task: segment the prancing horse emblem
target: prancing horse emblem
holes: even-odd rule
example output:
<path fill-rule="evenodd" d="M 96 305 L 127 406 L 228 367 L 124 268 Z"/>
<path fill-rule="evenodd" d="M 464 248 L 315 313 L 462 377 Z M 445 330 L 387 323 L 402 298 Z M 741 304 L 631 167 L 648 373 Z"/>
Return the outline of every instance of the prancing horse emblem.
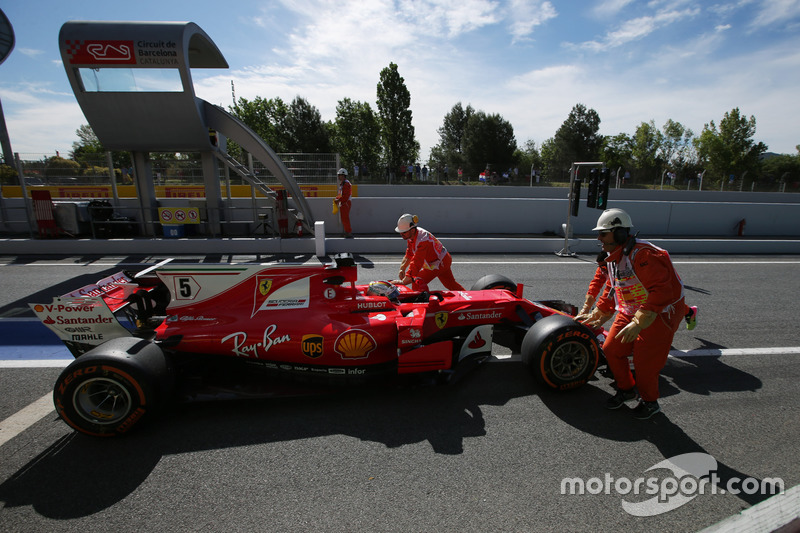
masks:
<path fill-rule="evenodd" d="M 258 286 L 259 292 L 262 296 L 266 296 L 269 292 L 271 288 L 272 283 L 272 279 L 263 279 L 259 281 L 259 285 Z"/>

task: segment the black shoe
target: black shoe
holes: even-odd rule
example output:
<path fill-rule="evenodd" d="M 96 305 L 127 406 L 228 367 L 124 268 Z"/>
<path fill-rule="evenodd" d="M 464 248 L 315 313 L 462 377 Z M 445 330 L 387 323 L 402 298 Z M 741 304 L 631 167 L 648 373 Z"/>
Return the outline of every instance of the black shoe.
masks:
<path fill-rule="evenodd" d="M 345 233 L 345 237 L 346 239 L 350 239 L 354 238 L 352 234 L 353 233 Z"/>
<path fill-rule="evenodd" d="M 637 394 L 634 389 L 624 390 L 618 390 L 616 394 L 612 397 L 607 400 L 606 404 L 606 408 L 612 410 L 617 409 L 623 406 L 626 402 L 631 401 L 637 398 Z"/>
<path fill-rule="evenodd" d="M 634 408 L 633 412 L 633 416 L 640 420 L 645 420 L 650 418 L 661 411 L 660 407 L 657 401 L 647 402 L 649 401 L 640 401 L 636 408 Z"/>

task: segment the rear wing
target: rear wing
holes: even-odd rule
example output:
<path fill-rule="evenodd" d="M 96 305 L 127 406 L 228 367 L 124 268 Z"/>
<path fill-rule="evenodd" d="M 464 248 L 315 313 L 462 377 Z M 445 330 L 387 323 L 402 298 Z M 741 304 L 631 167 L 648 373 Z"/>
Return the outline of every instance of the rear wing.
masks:
<path fill-rule="evenodd" d="M 147 275 L 168 260 L 134 275 L 121 271 L 90 284 L 53 299 L 51 303 L 29 303 L 30 308 L 43 324 L 56 334 L 76 357 L 89 350 L 113 338 L 132 336 L 138 325 L 131 322 L 125 311 L 130 305 L 137 306 L 146 300 L 145 296 L 159 286 L 157 277 Z"/>

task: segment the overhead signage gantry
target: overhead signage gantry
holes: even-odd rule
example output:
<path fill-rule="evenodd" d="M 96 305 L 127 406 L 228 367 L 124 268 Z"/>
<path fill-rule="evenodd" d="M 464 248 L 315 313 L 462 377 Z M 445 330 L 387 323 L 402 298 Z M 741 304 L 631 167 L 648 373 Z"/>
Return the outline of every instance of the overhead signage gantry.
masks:
<path fill-rule="evenodd" d="M 222 205 L 217 166 L 220 161 L 242 174 L 224 150 L 224 137 L 234 140 L 265 166 L 290 194 L 308 232 L 313 232 L 314 218 L 300 188 L 287 168 L 270 147 L 251 129 L 224 110 L 195 96 L 190 68 L 228 68 L 228 64 L 215 44 L 201 28 L 192 22 L 123 22 L 69 21 L 61 27 L 59 43 L 64 66 L 78 103 L 98 139 L 107 149 L 132 151 L 137 192 L 142 209 L 155 221 L 157 204 L 148 152 L 200 152 L 202 161 L 209 226 L 212 234 L 219 234 Z M 256 187 L 273 196 L 266 185 L 252 176 L 243 175 Z"/>

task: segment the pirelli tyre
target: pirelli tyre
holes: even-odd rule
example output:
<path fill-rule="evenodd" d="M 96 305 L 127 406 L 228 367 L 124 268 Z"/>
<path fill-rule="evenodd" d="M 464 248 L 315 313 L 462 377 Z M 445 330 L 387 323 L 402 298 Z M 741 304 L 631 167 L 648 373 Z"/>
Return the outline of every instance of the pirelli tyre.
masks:
<path fill-rule="evenodd" d="M 56 382 L 53 396 L 56 409 L 60 417 L 75 430 L 92 436 L 107 437 L 122 435 L 153 416 L 166 401 L 171 389 L 171 379 L 166 359 L 160 348 L 151 342 L 130 337 L 111 340 L 85 353 L 66 367 Z"/>
<path fill-rule="evenodd" d="M 521 354 L 523 362 L 528 368 L 537 382 L 554 390 L 566 390 L 578 387 L 586 383 L 593 375 L 597 367 L 601 351 L 598 341 L 589 329 L 575 321 L 570 317 L 562 315 L 551 315 L 536 322 L 526 333 L 521 346 Z"/>
<path fill-rule="evenodd" d="M 512 292 L 516 292 L 517 284 L 505 276 L 497 274 L 491 274 L 483 277 L 473 284 L 471 290 L 503 289 L 506 289 Z"/>

